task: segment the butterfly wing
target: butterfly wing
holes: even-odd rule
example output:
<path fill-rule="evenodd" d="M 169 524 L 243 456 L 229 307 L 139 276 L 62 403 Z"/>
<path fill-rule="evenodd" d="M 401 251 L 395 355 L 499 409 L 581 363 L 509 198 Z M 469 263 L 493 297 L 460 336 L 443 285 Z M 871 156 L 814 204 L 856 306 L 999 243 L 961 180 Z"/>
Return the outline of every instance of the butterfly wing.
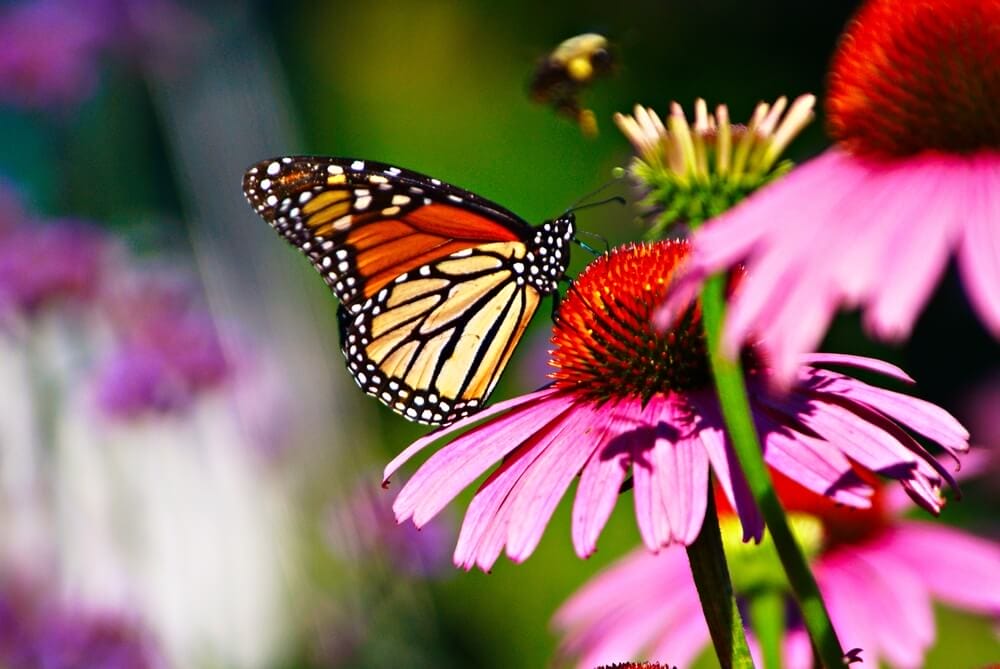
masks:
<path fill-rule="evenodd" d="M 434 260 L 485 243 L 524 240 L 534 229 L 510 211 L 469 192 L 414 172 L 371 161 L 318 157 L 287 157 L 263 161 L 250 168 L 244 178 L 244 193 L 252 207 L 287 241 L 304 253 L 344 305 L 366 300 L 398 276 Z"/>
<path fill-rule="evenodd" d="M 572 218 L 534 228 L 507 210 L 472 193 L 419 174 L 375 162 L 346 159 L 299 157 L 262 161 L 247 172 L 243 189 L 252 207 L 288 241 L 305 253 L 341 302 L 339 313 L 342 349 L 353 377 L 362 389 L 408 419 L 429 424 L 445 424 L 479 409 L 491 392 L 543 296 L 555 291 L 568 263 L 568 243 L 572 235 Z"/>
<path fill-rule="evenodd" d="M 491 393 L 543 295 L 514 271 L 514 265 L 525 257 L 526 247 L 522 242 L 497 242 L 474 247 L 422 266 L 417 271 L 402 275 L 365 302 L 352 308 L 341 306 L 342 346 L 350 371 L 361 388 L 410 420 L 431 424 L 446 424 L 479 409 Z"/>

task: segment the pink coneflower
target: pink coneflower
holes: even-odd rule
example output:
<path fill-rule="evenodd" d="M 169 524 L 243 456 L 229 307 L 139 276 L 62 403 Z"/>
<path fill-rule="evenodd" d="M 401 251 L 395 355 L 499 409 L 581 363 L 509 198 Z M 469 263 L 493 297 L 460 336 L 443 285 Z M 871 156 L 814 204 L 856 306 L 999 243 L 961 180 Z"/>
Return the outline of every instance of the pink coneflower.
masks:
<path fill-rule="evenodd" d="M 427 460 L 401 490 L 393 506 L 398 520 L 424 525 L 452 499 L 498 461 L 502 461 L 481 486 L 467 511 L 454 557 L 458 566 L 488 570 L 504 548 L 514 561 L 524 561 L 536 547 L 557 504 L 579 473 L 572 525 L 573 545 L 581 557 L 591 554 L 626 479 L 631 476 L 637 522 L 645 545 L 653 551 L 674 543 L 688 544 L 699 534 L 705 510 L 710 466 L 742 521 L 745 538 L 761 537 L 762 523 L 725 434 L 709 371 L 697 308 L 689 312 L 678 326 L 662 333 L 651 324 L 652 311 L 666 297 L 676 268 L 689 252 L 685 241 L 623 246 L 594 261 L 579 276 L 562 303 L 552 339 L 552 384 L 542 390 L 503 402 L 416 441 L 385 468 L 385 479 L 426 446 L 484 419 L 488 421 L 454 439 Z M 851 356 L 815 355 L 801 366 L 796 384 L 787 396 L 779 397 L 767 393 L 767 366 L 749 348 L 744 353 L 755 419 L 771 466 L 813 490 L 849 506 L 868 507 L 872 487 L 856 475 L 852 463 L 898 480 L 926 509 L 940 508 L 940 486 L 951 477 L 901 426 L 922 433 L 954 453 L 967 449 L 966 431 L 941 408 L 911 397 L 875 387 L 816 365 L 835 364 L 865 368 L 908 381 L 905 373 L 881 361 Z"/>
<path fill-rule="evenodd" d="M 724 335 L 724 345 L 732 356 L 751 338 L 767 351 L 777 377 L 786 382 L 795 377 L 799 353 L 816 349 L 838 307 L 860 307 L 868 331 L 885 340 L 905 339 L 954 251 L 971 303 L 988 329 L 1000 339 L 1000 87 L 1000 52 L 996 28 L 1000 23 L 1000 3 L 995 0 L 873 0 L 865 4 L 848 27 L 832 60 L 826 109 L 828 126 L 836 145 L 701 229 L 693 236 L 692 280 L 743 262 L 749 272 L 742 291 L 733 301 Z"/>
<path fill-rule="evenodd" d="M 962 609 L 996 616 L 1000 611 L 1000 545 L 947 526 L 898 518 L 901 506 L 881 489 L 868 510 L 845 509 L 784 480 L 778 489 L 807 554 L 811 554 L 814 571 L 836 631 L 845 648 L 859 648 L 865 666 L 878 666 L 880 659 L 896 667 L 919 667 L 935 638 L 932 598 Z M 709 643 L 709 634 L 684 550 L 669 549 L 655 555 L 637 549 L 583 586 L 556 614 L 553 621 L 563 635 L 561 655 L 576 658 L 579 668 L 630 658 L 652 658 L 687 666 Z M 764 588 L 784 587 L 780 566 L 768 540 L 760 547 L 740 545 L 734 522 L 723 513 L 724 541 L 729 544 L 734 586 L 740 599 Z M 790 598 L 783 648 L 784 665 L 790 669 L 813 667 L 810 643 Z"/>

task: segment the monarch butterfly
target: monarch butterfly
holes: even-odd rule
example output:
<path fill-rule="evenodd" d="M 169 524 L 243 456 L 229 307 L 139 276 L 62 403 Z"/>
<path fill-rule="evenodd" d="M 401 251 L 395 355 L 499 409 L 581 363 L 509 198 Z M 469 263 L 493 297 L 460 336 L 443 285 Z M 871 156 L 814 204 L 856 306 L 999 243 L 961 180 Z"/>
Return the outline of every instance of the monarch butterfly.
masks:
<path fill-rule="evenodd" d="M 253 209 L 283 237 L 307 256 L 340 301 L 338 312 L 342 349 L 349 371 L 360 388 L 409 420 L 441 426 L 480 409 L 490 394 L 542 298 L 556 292 L 569 263 L 569 245 L 575 235 L 575 218 L 571 212 L 535 227 L 495 203 L 434 178 L 373 161 L 320 157 L 283 157 L 263 161 L 249 168 L 243 180 L 244 194 Z"/>

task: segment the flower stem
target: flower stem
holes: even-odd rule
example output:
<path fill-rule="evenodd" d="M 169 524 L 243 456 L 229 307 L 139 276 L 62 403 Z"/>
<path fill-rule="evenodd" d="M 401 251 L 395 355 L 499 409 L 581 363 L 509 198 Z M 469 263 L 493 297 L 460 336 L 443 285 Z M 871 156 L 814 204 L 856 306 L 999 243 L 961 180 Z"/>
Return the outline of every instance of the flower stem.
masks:
<path fill-rule="evenodd" d="M 721 337 L 725 311 L 726 280 L 724 275 L 715 275 L 707 280 L 701 294 L 704 328 L 708 342 L 710 362 L 728 434 L 753 496 L 762 513 L 798 604 L 817 656 L 828 669 L 842 667 L 844 653 L 831 623 L 816 582 L 801 550 L 794 538 L 783 510 L 775 493 L 754 426 L 740 360 L 729 360 L 721 351 Z"/>
<path fill-rule="evenodd" d="M 694 542 L 686 548 L 693 576 L 720 666 L 724 668 L 753 668 L 753 664 L 729 575 L 722 543 L 720 528 L 713 495 L 710 487 L 705 517 L 700 533 Z"/>
<path fill-rule="evenodd" d="M 764 669 L 782 669 L 782 639 L 784 630 L 785 608 L 785 595 L 781 590 L 774 588 L 766 588 L 749 596 L 751 625 L 761 649 L 761 657 Z"/>

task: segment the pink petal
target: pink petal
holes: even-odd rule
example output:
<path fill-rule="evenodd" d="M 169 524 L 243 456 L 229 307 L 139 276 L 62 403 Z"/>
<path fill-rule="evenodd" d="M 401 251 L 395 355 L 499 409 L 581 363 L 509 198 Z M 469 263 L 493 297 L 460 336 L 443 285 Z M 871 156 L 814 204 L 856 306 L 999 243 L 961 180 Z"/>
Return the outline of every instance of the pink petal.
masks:
<path fill-rule="evenodd" d="M 775 242 L 796 246 L 815 234 L 809 225 L 788 225 L 787 212 L 799 212 L 806 208 L 814 208 L 820 211 L 831 210 L 844 201 L 845 193 L 850 193 L 855 185 L 867 178 L 867 174 L 854 169 L 842 153 L 831 150 L 799 166 L 788 175 L 756 193 L 736 207 L 704 225 L 693 238 L 693 254 L 697 265 L 713 272 L 747 258 L 751 249 Z"/>
<path fill-rule="evenodd" d="M 594 578 L 559 609 L 554 618 L 554 624 L 565 632 L 566 638 L 559 654 L 579 656 L 577 667 L 586 668 L 643 657 L 660 657 L 668 654 L 672 663 L 687 663 L 683 658 L 696 655 L 706 644 L 708 635 L 684 550 L 668 549 L 656 555 L 637 550 Z"/>
<path fill-rule="evenodd" d="M 916 383 L 904 370 L 895 365 L 878 359 L 854 355 L 818 352 L 801 356 L 800 360 L 803 365 L 815 366 L 820 365 L 832 365 L 852 367 L 882 374 L 907 383 Z"/>
<path fill-rule="evenodd" d="M 557 429 L 552 431 L 551 440 L 531 467 L 521 478 L 512 494 L 512 515 L 519 520 L 511 525 L 507 542 L 507 555 L 517 563 L 526 559 L 537 546 L 556 507 L 568 488 L 599 445 L 608 423 L 606 410 L 602 407 L 579 403 Z"/>
<path fill-rule="evenodd" d="M 385 468 L 383 475 L 383 487 L 387 484 L 392 474 L 402 465 L 428 445 L 446 436 L 498 413 L 527 404 L 542 400 L 558 392 L 557 388 L 548 388 L 497 403 L 479 412 L 466 417 L 452 424 L 438 429 L 415 441 L 388 464 Z M 476 430 L 494 430 L 496 424 L 491 422 L 481 426 Z"/>
<path fill-rule="evenodd" d="M 654 552 L 669 544 L 670 530 L 660 496 L 660 490 L 654 477 L 655 460 L 652 456 L 652 451 L 658 440 L 655 429 L 646 427 L 634 430 L 624 435 L 631 452 L 633 480 L 633 493 L 637 522 L 640 533 L 647 548 Z"/>
<path fill-rule="evenodd" d="M 804 403 L 805 410 L 799 411 L 796 416 L 802 424 L 825 439 L 851 459 L 871 471 L 898 478 L 909 476 L 909 471 L 916 470 L 927 476 L 934 476 L 934 470 L 891 435 L 842 406 L 815 398 Z M 768 403 L 763 398 L 761 402 Z"/>
<path fill-rule="evenodd" d="M 706 426 L 700 430 L 699 435 L 717 479 L 728 501 L 739 517 L 743 530 L 743 541 L 753 540 L 758 543 L 762 539 L 764 528 L 763 518 L 754 500 L 747 481 L 734 452 L 725 437 L 724 431 L 720 427 Z"/>
<path fill-rule="evenodd" d="M 489 571 L 503 550 L 511 520 L 512 505 L 506 503 L 512 490 L 520 478 L 534 463 L 541 453 L 538 439 L 531 439 L 523 444 L 506 458 L 502 464 L 483 482 L 470 504 L 463 521 L 453 557 L 456 566 L 468 570 L 477 565 L 484 571 Z"/>
<path fill-rule="evenodd" d="M 871 505 L 870 498 L 874 491 L 857 476 L 850 463 L 838 449 L 823 441 L 804 434 L 764 416 L 762 412 L 755 411 L 755 424 L 764 446 L 765 462 L 777 470 L 807 488 L 849 506 L 868 509 Z"/>
<path fill-rule="evenodd" d="M 692 581 L 688 588 L 680 588 L 669 595 L 676 601 L 677 614 L 664 626 L 660 641 L 648 655 L 649 661 L 658 661 L 665 666 L 688 667 L 710 643 L 710 633 L 701 608 L 701 604 Z"/>
<path fill-rule="evenodd" d="M 904 667 L 918 667 L 922 665 L 923 655 L 933 641 L 935 632 L 933 613 L 929 594 L 915 573 L 881 548 L 877 541 L 867 545 L 845 547 L 822 559 L 826 565 L 824 569 L 835 569 L 854 581 L 854 592 L 857 597 L 852 606 L 854 614 L 865 611 L 860 617 L 868 621 L 873 639 L 879 650 L 892 664 Z"/>
<path fill-rule="evenodd" d="M 814 573 L 835 630 L 843 648 L 847 651 L 852 648 L 861 648 L 864 666 L 879 667 L 879 648 L 876 641 L 874 626 L 878 622 L 878 618 L 866 604 L 871 592 L 865 583 L 860 583 L 846 570 L 841 568 L 838 560 L 831 558 L 825 561 L 821 559 L 814 567 Z"/>
<path fill-rule="evenodd" d="M 954 187 L 967 189 L 965 200 L 970 206 L 963 216 L 964 229 L 959 249 L 959 268 L 970 300 L 983 321 L 995 337 L 1000 338 L 1000 247 L 1000 153 L 987 150 L 974 158 L 972 168 L 961 182 L 956 174 Z"/>
<path fill-rule="evenodd" d="M 937 597 L 958 607 L 1000 616 L 1000 546 L 996 542 L 976 537 L 962 531 L 941 525 L 917 521 L 902 521 L 886 538 L 886 549 L 920 576 L 925 586 Z"/>
<path fill-rule="evenodd" d="M 988 151 L 972 157 L 925 154 L 893 161 L 859 159 L 835 148 L 797 168 L 793 172 L 695 232 L 689 274 L 700 278 L 744 261 L 748 277 L 732 301 L 724 335 L 725 350 L 733 356 L 749 338 L 757 340 L 770 355 L 777 383 L 785 386 L 792 380 L 798 355 L 817 347 L 833 313 L 840 307 L 863 306 L 866 324 L 882 338 L 898 338 L 907 333 L 942 272 L 953 247 L 962 245 L 962 269 L 973 300 L 994 332 L 1000 329 L 1000 245 L 996 225 L 1000 208 L 997 151 Z"/>
<path fill-rule="evenodd" d="M 785 631 L 783 651 L 784 668 L 789 669 L 812 669 L 814 665 L 814 655 L 809 637 L 805 630 L 800 627 L 793 627 Z"/>
<path fill-rule="evenodd" d="M 945 188 L 946 176 L 938 166 L 921 164 L 919 168 L 903 167 L 894 169 L 891 178 L 898 179 L 898 189 L 901 198 L 911 198 L 909 210 L 918 199 L 922 204 L 917 215 L 910 217 L 905 228 L 882 259 L 880 288 L 872 295 L 864 315 L 865 325 L 880 339 L 899 341 L 908 335 L 917 316 L 943 272 L 957 236 L 960 213 L 964 207 L 960 200 L 960 193 Z"/>
<path fill-rule="evenodd" d="M 530 406 L 522 407 L 477 428 L 457 438 L 430 457 L 402 488 L 393 506 L 397 519 L 401 522 L 412 516 L 417 527 L 423 525 L 446 505 L 463 489 L 469 485 L 489 467 L 532 435 L 560 419 L 562 413 L 570 409 L 575 401 L 573 395 L 559 394 L 546 397 Z"/>
<path fill-rule="evenodd" d="M 688 545 L 697 538 L 703 522 L 707 503 L 708 487 L 708 456 L 700 439 L 682 438 L 673 442 L 669 439 L 658 438 L 653 453 L 656 463 L 654 474 L 658 481 L 670 529 L 670 542 Z"/>
<path fill-rule="evenodd" d="M 577 556 L 587 557 L 595 551 L 597 539 L 610 516 L 619 495 L 620 488 L 627 475 L 630 458 L 630 449 L 622 444 L 625 421 L 621 416 L 622 412 L 627 413 L 641 414 L 641 406 L 633 410 L 619 406 L 606 408 L 610 415 L 603 431 L 596 439 L 599 444 L 583 469 L 577 490 L 572 517 L 572 537 Z"/>
<path fill-rule="evenodd" d="M 905 426 L 933 440 L 952 453 L 963 453 L 968 450 L 969 433 L 954 416 L 935 404 L 907 395 L 867 384 L 859 380 L 826 370 L 813 369 L 803 373 L 803 378 L 817 381 L 807 380 L 806 385 L 825 394 L 847 398 L 867 406 L 899 422 Z"/>

